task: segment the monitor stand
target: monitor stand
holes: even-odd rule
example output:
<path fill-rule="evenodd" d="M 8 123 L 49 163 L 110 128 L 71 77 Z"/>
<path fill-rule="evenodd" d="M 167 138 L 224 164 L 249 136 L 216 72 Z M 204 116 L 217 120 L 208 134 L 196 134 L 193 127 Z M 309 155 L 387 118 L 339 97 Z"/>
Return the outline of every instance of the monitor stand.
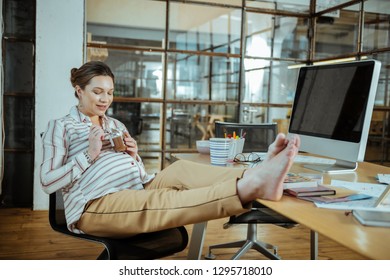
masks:
<path fill-rule="evenodd" d="M 335 160 L 337 161 L 333 164 L 305 164 L 304 167 L 310 169 L 318 171 L 325 173 L 333 174 L 354 172 L 357 168 L 358 164 L 357 162 L 352 162 L 340 160 Z"/>

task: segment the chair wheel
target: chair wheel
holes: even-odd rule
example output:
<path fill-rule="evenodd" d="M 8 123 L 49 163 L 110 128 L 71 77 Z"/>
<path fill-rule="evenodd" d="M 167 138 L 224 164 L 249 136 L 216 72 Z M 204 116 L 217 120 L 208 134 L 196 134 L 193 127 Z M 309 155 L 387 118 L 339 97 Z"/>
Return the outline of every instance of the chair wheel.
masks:
<path fill-rule="evenodd" d="M 206 255 L 205 256 L 204 258 L 208 260 L 212 260 L 216 259 L 216 256 L 210 252 Z"/>

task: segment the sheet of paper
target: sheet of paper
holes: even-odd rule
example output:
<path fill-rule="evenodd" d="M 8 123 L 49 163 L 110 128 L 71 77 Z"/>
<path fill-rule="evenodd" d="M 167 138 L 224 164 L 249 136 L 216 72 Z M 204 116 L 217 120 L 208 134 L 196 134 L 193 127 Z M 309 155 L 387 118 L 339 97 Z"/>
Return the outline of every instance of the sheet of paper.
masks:
<path fill-rule="evenodd" d="M 314 204 L 319 208 L 323 208 L 341 210 L 353 210 L 360 209 L 364 210 L 369 209 L 373 209 L 377 199 L 376 197 L 371 197 L 373 198 L 362 200 L 358 200 L 345 202 L 333 203 L 327 203 L 329 204 L 315 202 Z"/>
<path fill-rule="evenodd" d="M 386 188 L 388 186 L 381 184 L 366 183 L 358 182 L 351 182 L 339 180 L 331 180 L 331 184 L 330 185 L 337 187 L 342 187 L 358 192 L 356 193 L 361 193 L 369 195 L 378 198 L 383 192 Z"/>
<path fill-rule="evenodd" d="M 337 187 L 341 187 L 345 188 L 364 194 L 372 196 L 372 198 L 363 200 L 359 200 L 328 204 L 322 203 L 314 203 L 318 208 L 322 208 L 343 210 L 364 209 L 372 209 L 376 203 L 377 200 L 386 188 L 386 186 L 381 184 L 363 183 L 350 182 L 346 181 L 336 180 L 332 180 L 330 185 Z"/>
<path fill-rule="evenodd" d="M 379 174 L 377 175 L 379 183 L 381 183 L 390 184 L 390 174 Z"/>

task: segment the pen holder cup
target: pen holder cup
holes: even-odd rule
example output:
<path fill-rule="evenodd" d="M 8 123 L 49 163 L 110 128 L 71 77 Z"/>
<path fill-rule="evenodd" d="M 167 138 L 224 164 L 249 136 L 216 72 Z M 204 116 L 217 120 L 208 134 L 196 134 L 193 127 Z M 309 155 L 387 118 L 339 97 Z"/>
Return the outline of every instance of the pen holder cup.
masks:
<path fill-rule="evenodd" d="M 230 144 L 228 156 L 228 160 L 229 162 L 233 161 L 236 155 L 243 152 L 244 145 L 245 143 L 245 138 L 242 138 L 238 139 L 232 139 Z"/>
<path fill-rule="evenodd" d="M 229 153 L 230 145 L 232 139 L 226 138 L 211 138 L 209 139 L 210 143 L 210 160 L 212 165 L 225 166 L 227 162 Z"/>

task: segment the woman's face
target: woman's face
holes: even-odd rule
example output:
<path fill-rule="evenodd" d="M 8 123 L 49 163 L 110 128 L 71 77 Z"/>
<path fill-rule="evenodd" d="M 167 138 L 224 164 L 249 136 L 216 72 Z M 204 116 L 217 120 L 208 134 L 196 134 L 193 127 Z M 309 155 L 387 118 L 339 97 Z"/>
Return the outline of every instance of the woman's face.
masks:
<path fill-rule="evenodd" d="M 76 91 L 78 95 L 79 99 L 79 110 L 84 114 L 90 117 L 99 116 L 103 116 L 111 104 L 113 100 L 114 87 L 112 78 L 108 76 L 96 76 L 91 79 L 88 85 L 87 85 L 83 91 L 79 86 L 76 86 Z"/>

